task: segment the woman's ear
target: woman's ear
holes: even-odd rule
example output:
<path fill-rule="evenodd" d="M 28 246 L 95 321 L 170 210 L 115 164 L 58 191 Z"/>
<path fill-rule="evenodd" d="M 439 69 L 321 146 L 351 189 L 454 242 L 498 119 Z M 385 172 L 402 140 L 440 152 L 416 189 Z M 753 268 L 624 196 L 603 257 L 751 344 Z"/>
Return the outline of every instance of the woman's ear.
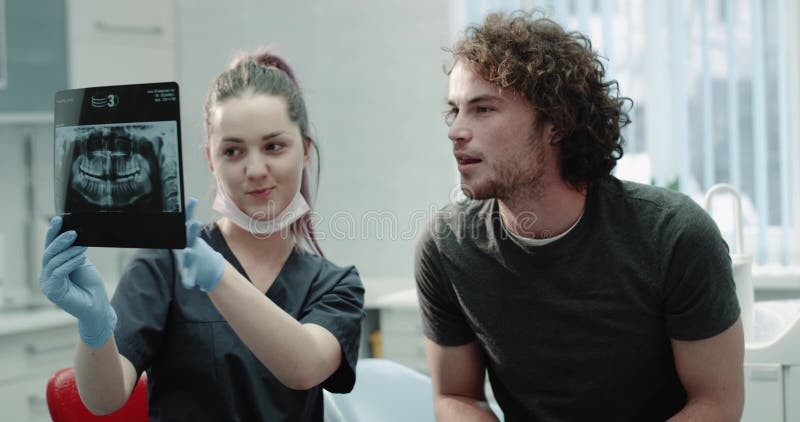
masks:
<path fill-rule="evenodd" d="M 213 175 L 214 172 L 213 164 L 212 162 L 210 154 L 210 150 L 209 143 L 207 142 L 204 147 L 204 153 L 210 170 Z"/>
<path fill-rule="evenodd" d="M 303 168 L 307 165 L 310 160 L 310 154 L 312 143 L 312 142 L 310 137 L 306 137 L 304 141 L 304 149 Z"/>

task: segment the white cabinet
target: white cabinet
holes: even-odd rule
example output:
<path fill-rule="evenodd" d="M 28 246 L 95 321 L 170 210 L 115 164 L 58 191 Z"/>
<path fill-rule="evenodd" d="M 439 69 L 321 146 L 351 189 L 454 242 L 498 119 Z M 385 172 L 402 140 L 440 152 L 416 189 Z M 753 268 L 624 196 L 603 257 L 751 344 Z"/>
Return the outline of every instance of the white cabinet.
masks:
<path fill-rule="evenodd" d="M 381 333 L 381 346 L 384 359 L 392 360 L 423 373 L 428 374 L 427 364 L 424 346 L 424 337 L 421 326 L 421 317 L 419 309 L 414 302 L 414 307 L 385 307 L 381 309 L 379 317 Z"/>
<path fill-rule="evenodd" d="M 787 401 L 785 408 L 785 421 L 800 421 L 800 403 L 798 403 L 798 398 L 800 398 L 800 365 L 785 366 L 783 370 L 784 388 L 784 392 L 783 397 L 785 397 Z"/>
<path fill-rule="evenodd" d="M 425 337 L 422 330 L 422 319 L 415 288 L 411 288 L 379 297 L 372 303 L 367 303 L 379 310 L 379 321 L 381 333 L 381 339 L 382 357 L 399 363 L 429 376 L 424 344 Z M 497 406 L 487 374 L 485 378 L 484 391 L 487 399 L 497 414 L 501 414 Z"/>
<path fill-rule="evenodd" d="M 800 353 L 800 300 L 763 301 L 755 303 L 754 333 L 753 341 L 746 343 L 745 352 L 745 403 L 742 422 L 791 422 L 800 421 Z"/>
<path fill-rule="evenodd" d="M 0 383 L 0 402 L 2 402 L 3 414 L 3 420 L 14 421 L 37 422 L 46 422 L 51 420 L 47 406 L 45 388 L 47 379 L 42 380 L 40 376 L 37 378 L 28 378 L 7 382 Z"/>
<path fill-rule="evenodd" d="M 420 311 L 415 290 L 413 288 L 384 296 L 375 301 L 379 312 L 379 321 L 381 333 L 381 341 L 382 357 L 394 361 L 428 375 L 426 357 L 424 347 L 424 336 L 422 332 Z"/>
<path fill-rule="evenodd" d="M 51 421 L 46 401 L 46 388 L 49 378 L 57 369 L 72 366 L 77 338 L 77 331 L 75 319 L 60 310 L 50 309 L 42 311 L 10 312 L 0 313 L 0 407 L 2 411 L 0 418 L 5 421 L 22 421 L 26 422 Z"/>
<path fill-rule="evenodd" d="M 67 8 L 69 51 L 70 87 L 81 87 L 164 81 L 175 81 L 177 73 L 175 0 L 68 0 Z"/>
<path fill-rule="evenodd" d="M 741 420 L 745 422 L 784 422 L 784 390 L 783 367 L 779 364 L 745 364 L 745 391 L 746 403 Z"/>

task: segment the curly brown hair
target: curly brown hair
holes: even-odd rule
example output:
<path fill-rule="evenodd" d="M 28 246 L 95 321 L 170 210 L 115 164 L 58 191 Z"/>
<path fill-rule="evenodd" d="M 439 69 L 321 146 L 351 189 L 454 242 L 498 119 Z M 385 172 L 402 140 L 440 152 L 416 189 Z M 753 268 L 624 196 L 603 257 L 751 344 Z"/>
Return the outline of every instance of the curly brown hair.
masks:
<path fill-rule="evenodd" d="M 621 129 L 631 121 L 624 107 L 627 101 L 632 108 L 632 99 L 618 96 L 619 88 L 616 80 L 604 82 L 605 69 L 587 37 L 579 32 L 567 32 L 557 23 L 544 17 L 535 17 L 539 12 L 516 11 L 511 13 L 493 13 L 488 15 L 482 25 L 472 25 L 467 28 L 464 36 L 453 49 L 446 49 L 454 55 L 455 61 L 464 60 L 481 77 L 502 89 L 509 88 L 524 95 L 536 111 L 536 118 L 539 123 L 547 121 L 553 124 L 560 135 L 561 160 L 560 165 L 562 178 L 576 189 L 583 189 L 609 173 L 623 154 Z"/>

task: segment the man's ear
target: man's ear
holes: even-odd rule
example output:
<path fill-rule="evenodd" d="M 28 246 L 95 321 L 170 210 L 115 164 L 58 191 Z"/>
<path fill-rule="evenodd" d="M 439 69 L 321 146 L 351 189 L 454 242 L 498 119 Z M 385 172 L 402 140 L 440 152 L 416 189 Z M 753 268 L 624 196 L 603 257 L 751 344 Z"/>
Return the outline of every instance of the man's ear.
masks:
<path fill-rule="evenodd" d="M 214 171 L 213 164 L 210 155 L 210 148 L 208 142 L 204 147 L 204 153 L 207 160 L 208 165 L 211 172 L 213 175 Z"/>
<path fill-rule="evenodd" d="M 546 136 L 549 141 L 549 144 L 555 146 L 561 143 L 563 138 L 563 134 L 561 130 L 551 123 L 547 123 Z"/>

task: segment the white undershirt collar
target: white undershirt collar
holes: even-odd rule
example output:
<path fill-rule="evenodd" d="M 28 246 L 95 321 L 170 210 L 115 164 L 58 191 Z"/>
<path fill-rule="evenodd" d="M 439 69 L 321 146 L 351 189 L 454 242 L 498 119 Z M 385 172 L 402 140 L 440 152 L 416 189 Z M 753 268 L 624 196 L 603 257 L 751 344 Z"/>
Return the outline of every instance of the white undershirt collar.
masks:
<path fill-rule="evenodd" d="M 506 225 L 502 216 L 500 212 L 500 219 L 503 230 L 524 246 L 535 247 L 547 245 L 564 237 L 577 226 L 585 212 L 585 207 L 577 219 L 577 220 L 572 226 L 562 233 L 556 236 L 547 238 L 529 238 L 518 235 L 510 230 Z"/>

